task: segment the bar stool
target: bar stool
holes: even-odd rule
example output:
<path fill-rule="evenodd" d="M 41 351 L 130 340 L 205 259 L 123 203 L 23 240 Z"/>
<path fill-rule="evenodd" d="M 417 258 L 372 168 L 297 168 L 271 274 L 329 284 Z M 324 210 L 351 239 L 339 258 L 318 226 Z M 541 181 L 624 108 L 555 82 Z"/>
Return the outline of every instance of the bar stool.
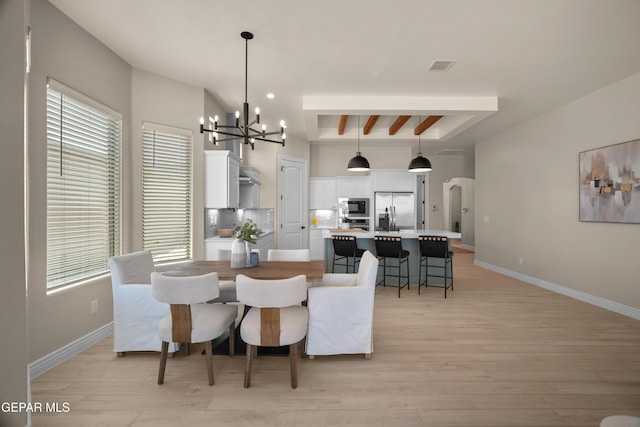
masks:
<path fill-rule="evenodd" d="M 378 259 L 382 259 L 383 275 L 383 279 L 375 285 L 381 284 L 386 287 L 387 268 L 397 269 L 397 275 L 390 275 L 397 277 L 398 283 L 398 298 L 400 298 L 400 292 L 402 288 L 406 286 L 410 289 L 409 282 L 409 266 L 408 259 L 410 252 L 406 250 L 402 249 L 402 239 L 398 236 L 374 236 L 374 241 Z M 387 266 L 387 258 L 394 259 L 398 261 L 397 265 L 391 265 Z M 404 262 L 406 265 L 406 276 L 401 274 L 401 267 Z M 407 282 L 401 285 L 401 278 L 406 278 Z"/>
<path fill-rule="evenodd" d="M 346 273 L 349 273 L 349 265 L 350 267 L 349 259 L 353 257 L 353 273 L 356 273 L 356 262 L 359 262 L 365 250 L 358 248 L 357 245 L 355 236 L 347 235 L 342 235 L 336 236 L 335 234 L 332 238 L 334 251 L 334 255 L 332 263 L 332 272 L 333 274 L 336 264 L 346 266 Z M 346 261 L 343 263 L 335 262 L 342 260 Z"/>
<path fill-rule="evenodd" d="M 428 277 L 444 278 L 444 296 L 446 299 L 448 286 L 453 290 L 453 268 L 452 259 L 453 253 L 449 248 L 449 242 L 447 237 L 439 236 L 429 236 L 424 235 L 418 236 L 418 240 L 420 251 L 419 281 L 419 286 L 418 290 L 420 295 L 420 289 L 423 284 L 426 288 L 428 285 Z M 429 267 L 436 268 L 445 270 L 440 274 L 429 274 Z M 436 258 L 444 260 L 437 264 L 430 264 L 428 260 L 432 258 Z M 425 268 L 425 280 L 424 284 L 421 279 L 421 274 L 423 265 Z M 450 267 L 451 274 L 448 273 Z"/>

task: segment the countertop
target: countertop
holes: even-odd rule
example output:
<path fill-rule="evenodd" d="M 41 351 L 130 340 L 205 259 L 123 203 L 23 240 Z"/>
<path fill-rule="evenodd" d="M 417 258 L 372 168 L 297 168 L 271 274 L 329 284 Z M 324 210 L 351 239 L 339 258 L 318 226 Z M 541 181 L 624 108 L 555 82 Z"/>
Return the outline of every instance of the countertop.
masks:
<path fill-rule="evenodd" d="M 381 235 L 398 236 L 409 239 L 416 239 L 421 235 L 427 235 L 444 236 L 453 239 L 460 239 L 462 234 L 445 230 L 425 229 L 409 229 L 407 230 L 402 230 L 393 232 L 387 231 L 355 231 L 355 230 L 336 232 L 332 232 L 329 230 L 323 230 L 323 238 L 330 238 L 334 235 L 353 235 L 360 239 L 373 239 L 373 237 Z"/>

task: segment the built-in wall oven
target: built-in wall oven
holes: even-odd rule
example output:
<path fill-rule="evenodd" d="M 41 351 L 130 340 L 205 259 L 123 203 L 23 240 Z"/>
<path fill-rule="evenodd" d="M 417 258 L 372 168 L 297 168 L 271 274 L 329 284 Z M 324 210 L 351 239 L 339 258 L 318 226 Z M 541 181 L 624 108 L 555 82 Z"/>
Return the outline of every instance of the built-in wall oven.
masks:
<path fill-rule="evenodd" d="M 339 205 L 342 211 L 342 216 L 353 217 L 369 217 L 369 198 L 339 198 Z"/>
<path fill-rule="evenodd" d="M 338 198 L 339 214 L 339 220 L 341 223 L 343 217 L 349 218 L 350 220 L 351 227 L 355 228 L 359 228 L 369 231 L 370 211 L 370 200 L 367 198 Z"/>

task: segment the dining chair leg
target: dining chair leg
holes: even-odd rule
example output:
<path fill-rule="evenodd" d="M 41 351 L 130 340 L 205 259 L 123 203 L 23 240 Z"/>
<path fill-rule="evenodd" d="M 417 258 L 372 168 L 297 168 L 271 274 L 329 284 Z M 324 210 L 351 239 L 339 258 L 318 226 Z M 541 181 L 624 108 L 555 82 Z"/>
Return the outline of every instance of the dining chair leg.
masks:
<path fill-rule="evenodd" d="M 162 344 L 161 357 L 158 376 L 158 383 L 159 385 L 163 384 L 164 377 L 167 359 L 169 343 L 163 341 Z"/>
<path fill-rule="evenodd" d="M 235 355 L 235 318 L 231 323 L 229 327 L 229 340 L 228 338 L 229 346 L 229 353 L 230 357 L 234 357 Z"/>
<path fill-rule="evenodd" d="M 297 388 L 298 381 L 297 374 L 297 367 L 298 351 L 297 347 L 298 343 L 294 343 L 289 346 L 290 369 L 291 371 L 291 386 L 293 389 Z"/>
<path fill-rule="evenodd" d="M 207 367 L 208 372 L 209 386 L 213 386 L 214 384 L 213 358 L 212 355 L 212 342 L 213 341 L 209 340 L 205 342 L 205 351 Z"/>
<path fill-rule="evenodd" d="M 250 387 L 251 378 L 251 372 L 253 353 L 253 345 L 247 344 L 246 347 L 246 353 L 245 372 L 244 385 L 245 389 Z"/>

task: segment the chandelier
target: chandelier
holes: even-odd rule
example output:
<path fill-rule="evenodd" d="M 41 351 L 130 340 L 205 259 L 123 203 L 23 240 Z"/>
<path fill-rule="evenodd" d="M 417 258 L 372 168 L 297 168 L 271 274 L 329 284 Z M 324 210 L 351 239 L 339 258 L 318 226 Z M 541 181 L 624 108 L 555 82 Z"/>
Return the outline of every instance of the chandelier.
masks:
<path fill-rule="evenodd" d="M 286 135 L 284 131 L 286 127 L 284 120 L 280 120 L 280 129 L 276 131 L 266 132 L 266 125 L 262 125 L 261 129 L 256 129 L 251 127 L 260 123 L 260 112 L 259 108 L 255 108 L 255 119 L 249 122 L 249 105 L 247 99 L 248 54 L 248 41 L 254 37 L 251 32 L 243 31 L 240 36 L 245 40 L 245 98 L 243 106 L 243 110 L 242 123 L 240 123 L 240 112 L 236 110 L 235 117 L 235 124 L 231 125 L 222 125 L 218 123 L 219 117 L 215 116 L 213 122 L 213 129 L 204 128 L 204 118 L 200 117 L 200 133 L 211 132 L 213 137 L 213 142 L 216 146 L 217 143 L 241 138 L 244 144 L 249 144 L 253 150 L 255 140 L 270 142 L 285 145 Z M 280 135 L 280 141 L 266 137 L 273 135 Z M 218 139 L 219 135 L 223 135 L 229 138 Z"/>

